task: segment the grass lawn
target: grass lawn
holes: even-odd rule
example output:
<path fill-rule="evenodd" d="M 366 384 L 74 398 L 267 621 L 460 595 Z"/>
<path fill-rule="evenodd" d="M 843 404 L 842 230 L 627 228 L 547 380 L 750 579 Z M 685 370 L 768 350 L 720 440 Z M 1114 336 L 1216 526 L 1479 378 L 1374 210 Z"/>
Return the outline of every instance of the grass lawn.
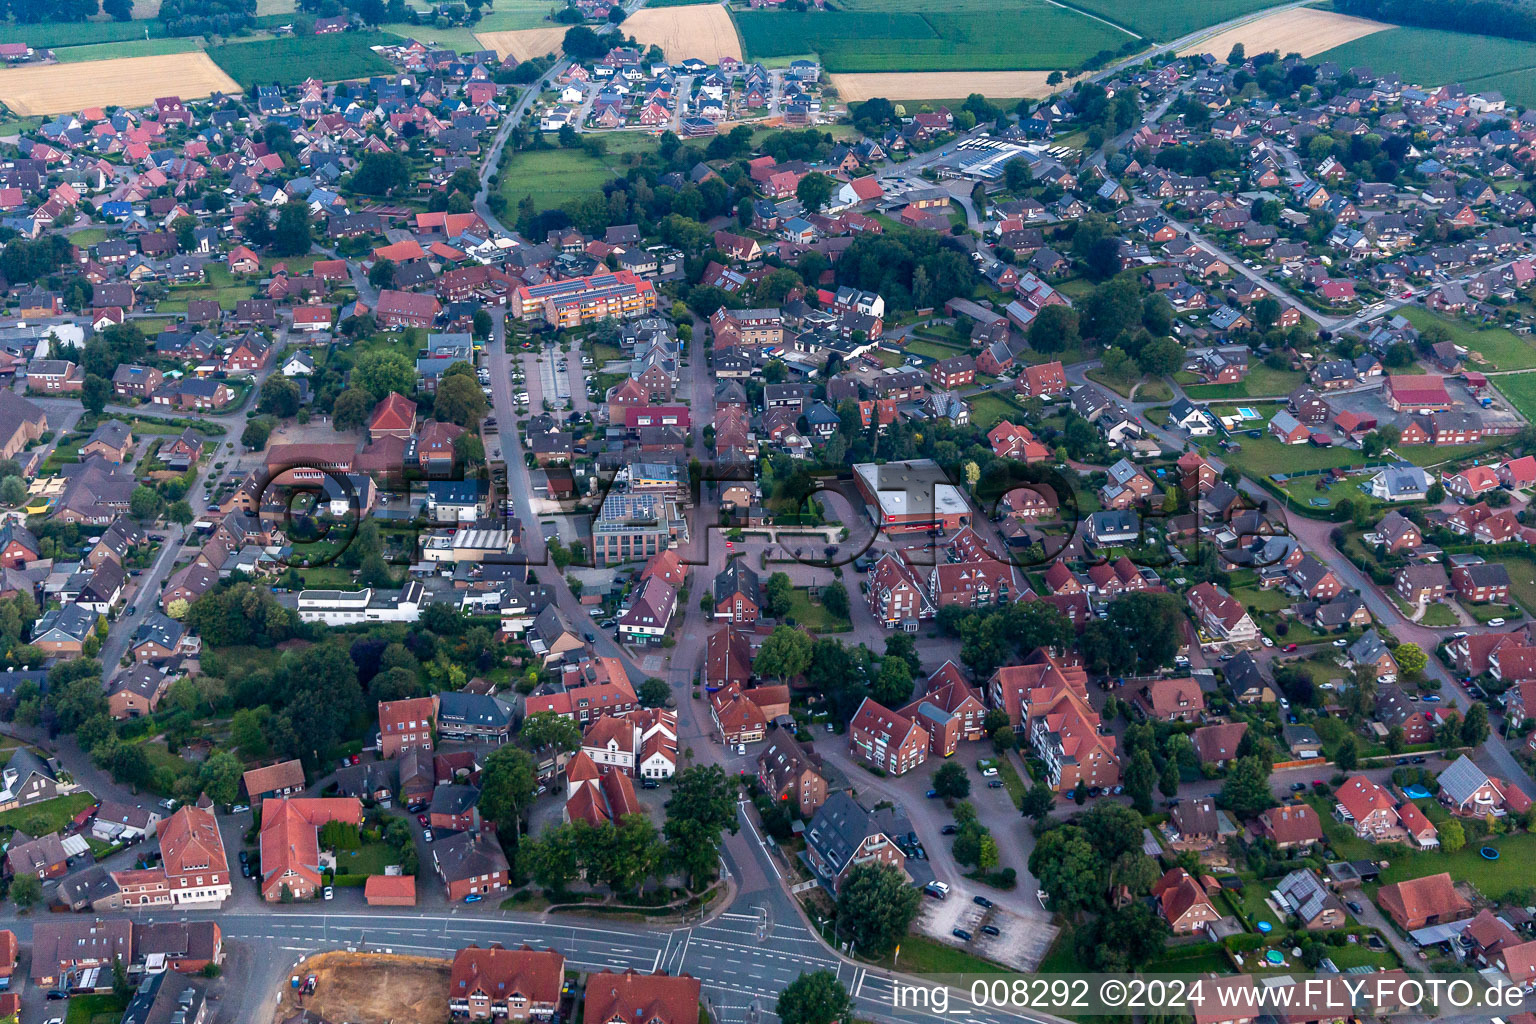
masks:
<path fill-rule="evenodd" d="M 95 798 L 88 792 L 78 792 L 0 813 L 0 827 L 20 828 L 23 823 L 39 818 L 46 820 L 50 831 L 58 831 L 67 825 L 76 814 L 95 803 Z"/>
<path fill-rule="evenodd" d="M 795 588 L 787 617 L 812 632 L 844 632 L 851 629 L 851 619 L 835 617 L 818 601 L 813 602 L 805 588 Z"/>
<path fill-rule="evenodd" d="M 1016 808 L 1022 808 L 1024 797 L 1027 790 L 1027 786 L 1010 757 L 1003 755 L 991 759 L 991 763 L 998 768 L 998 778 L 1004 783 L 1004 787 Z"/>
<path fill-rule="evenodd" d="M 941 344 L 931 340 L 916 338 L 911 338 L 905 341 L 904 348 L 907 352 L 927 357 L 936 360 L 944 360 L 964 353 L 964 349 Z"/>
<path fill-rule="evenodd" d="M 1245 608 L 1256 609 L 1261 612 L 1273 612 L 1289 607 L 1292 601 L 1280 588 L 1261 589 L 1256 586 L 1234 587 L 1231 593 Z"/>
<path fill-rule="evenodd" d="M 1452 342 L 1480 355 L 1485 362 L 1470 361 L 1469 366 L 1484 370 L 1521 370 L 1536 367 L 1536 345 L 1530 340 L 1502 327 L 1476 328 L 1467 321 L 1445 317 L 1424 308 L 1405 305 L 1400 312 L 1422 332 L 1431 324 L 1439 324 L 1448 331 Z M 1536 63 L 1536 51 L 1532 60 Z"/>
<path fill-rule="evenodd" d="M 258 43 L 235 43 L 212 47 L 207 51 L 211 59 L 243 87 L 274 82 L 290 86 L 313 76 L 329 82 L 391 74 L 392 66 L 369 47 L 394 41 L 391 37 L 371 32 L 347 32 L 320 36 L 286 37 Z"/>
<path fill-rule="evenodd" d="M 1536 834 L 1521 833 L 1490 838 L 1480 842 L 1469 842 L 1467 846 L 1454 853 L 1420 851 L 1409 857 L 1395 859 L 1381 874 L 1382 884 L 1447 872 L 1457 881 L 1471 883 L 1485 897 L 1498 900 L 1511 889 L 1530 885 L 1530 866 L 1536 856 Z M 1482 857 L 1479 851 L 1484 844 L 1496 848 L 1501 855 L 1498 861 L 1490 861 Z"/>
<path fill-rule="evenodd" d="M 66 1024 L 116 1024 L 127 1006 L 127 1000 L 109 992 L 107 993 L 78 995 L 71 997 L 68 1001 L 65 1019 Z"/>
<path fill-rule="evenodd" d="M 1435 603 L 1428 606 L 1420 620 L 1420 624 L 1431 627 L 1453 627 L 1459 624 L 1459 620 L 1449 605 L 1442 603 Z"/>
<path fill-rule="evenodd" d="M 901 366 L 905 361 L 904 354 L 881 348 L 877 348 L 866 354 L 866 358 L 872 356 L 886 368 L 893 368 Z"/>
<path fill-rule="evenodd" d="M 500 169 L 499 190 L 513 210 L 524 197 L 531 196 L 535 207 L 540 210 L 554 209 L 574 200 L 599 192 L 605 182 L 622 173 L 611 154 L 599 161 L 580 149 L 549 149 L 517 152 L 507 159 Z"/>
<path fill-rule="evenodd" d="M 923 935 L 908 934 L 894 954 L 873 962 L 881 966 L 913 974 L 949 974 L 1010 973 L 1010 969 Z"/>
<path fill-rule="evenodd" d="M 1526 609 L 1528 614 L 1536 615 L 1536 574 L 1536 563 L 1516 556 L 1506 556 L 1496 560 L 1505 566 L 1510 578 L 1510 590 L 1512 599 Z"/>
<path fill-rule="evenodd" d="M 971 400 L 971 423 L 984 431 L 989 430 L 1001 420 L 1015 418 L 1023 416 L 1023 409 L 1004 396 L 993 393 L 988 393 Z"/>
<path fill-rule="evenodd" d="M 101 228 L 90 228 L 81 231 L 75 232 L 69 236 L 71 242 L 77 246 L 84 247 L 97 244 L 109 238 L 108 230 Z"/>
<path fill-rule="evenodd" d="M 1261 921 L 1267 921 L 1278 930 L 1282 922 L 1266 902 L 1267 889 L 1261 882 L 1251 881 L 1244 885 L 1239 902 L 1244 912 L 1254 926 Z M 1227 891 L 1229 897 L 1233 896 L 1233 892 Z"/>
<path fill-rule="evenodd" d="M 1131 389 L 1137 382 L 1135 378 L 1118 377 L 1110 374 L 1101 367 L 1097 367 L 1086 371 L 1085 376 L 1089 379 L 1111 390 L 1123 398 L 1129 398 Z"/>
<path fill-rule="evenodd" d="M 1239 399 L 1288 395 L 1305 380 L 1305 374 L 1299 371 L 1275 370 L 1260 362 L 1253 364 L 1247 377 L 1242 381 L 1230 384 L 1191 385 L 1184 390 L 1190 399 L 1207 400 Z"/>
<path fill-rule="evenodd" d="M 1224 974 L 1231 971 L 1231 963 L 1221 948 L 1213 943 L 1201 943 L 1185 947 L 1176 947 L 1166 950 L 1163 957 L 1145 965 L 1141 970 L 1147 974 L 1200 974 L 1211 973 Z"/>
<path fill-rule="evenodd" d="M 1516 373 L 1490 378 L 1490 382 L 1513 406 L 1519 412 L 1529 420 L 1536 419 L 1536 373 Z"/>
<path fill-rule="evenodd" d="M 1338 446 L 1323 448 L 1309 444 L 1287 445 L 1266 433 L 1256 439 L 1243 434 L 1233 438 L 1241 444 L 1241 451 L 1223 453 L 1217 448 L 1215 439 L 1200 439 L 1197 443 L 1228 464 L 1236 466 L 1247 475 L 1259 477 L 1366 464 L 1360 451 Z M 1489 445 L 1452 446 L 1413 445 L 1403 447 L 1397 452 L 1403 459 L 1415 465 L 1428 466 L 1472 456 L 1488 449 Z M 1249 429 L 1264 430 L 1259 421 L 1249 421 Z M 1357 497 L 1362 493 L 1351 486 L 1345 485 L 1352 493 L 1348 496 Z M 1309 492 L 1314 484 L 1308 480 L 1304 482 Z"/>
<path fill-rule="evenodd" d="M 827 69 L 834 72 L 1036 70 L 1068 68 L 1102 49 L 1116 50 L 1130 38 L 1126 33 L 1075 11 L 1036 0 L 1008 3 L 999 0 L 958 0 L 939 9 L 920 0 L 855 0 L 847 9 L 805 12 L 777 11 L 732 11 L 748 60 L 813 50 L 819 53 Z"/>
<path fill-rule="evenodd" d="M 384 873 L 385 868 L 399 862 L 399 858 L 393 847 L 382 842 L 366 843 L 362 848 L 352 851 L 337 851 L 337 874 L 371 875 Z"/>
<path fill-rule="evenodd" d="M 1400 962 L 1390 946 L 1379 952 L 1370 948 L 1363 942 L 1345 944 L 1341 947 L 1330 947 L 1326 956 L 1343 972 L 1353 967 L 1370 966 L 1383 970 L 1392 970 L 1401 967 Z"/>

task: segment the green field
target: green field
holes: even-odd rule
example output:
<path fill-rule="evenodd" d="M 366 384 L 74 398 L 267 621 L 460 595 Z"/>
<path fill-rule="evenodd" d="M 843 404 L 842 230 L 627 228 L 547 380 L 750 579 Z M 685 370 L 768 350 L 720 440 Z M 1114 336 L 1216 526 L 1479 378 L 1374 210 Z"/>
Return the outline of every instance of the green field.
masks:
<path fill-rule="evenodd" d="M 1530 340 L 1502 327 L 1479 329 L 1467 321 L 1445 317 L 1423 308 L 1409 306 L 1401 308 L 1400 313 L 1422 332 L 1431 324 L 1439 324 L 1447 330 L 1453 343 L 1480 354 L 1486 362 L 1481 363 L 1469 359 L 1469 368 L 1506 371 L 1536 368 L 1536 345 Z"/>
<path fill-rule="evenodd" d="M 1314 62 L 1335 61 L 1343 67 L 1367 65 L 1377 72 L 1399 72 L 1406 81 L 1432 87 L 1452 82 L 1462 83 L 1471 92 L 1498 88 L 1512 104 L 1536 104 L 1536 77 L 1524 72 L 1536 67 L 1536 43 L 1422 28 L 1397 27 L 1354 40 L 1311 58 Z"/>
<path fill-rule="evenodd" d="M 1232 384 L 1191 385 L 1185 388 L 1185 392 L 1190 399 L 1211 401 L 1288 395 L 1304 382 L 1305 374 L 1300 371 L 1275 370 L 1259 362 L 1251 366 L 1248 376 L 1242 381 Z"/>
<path fill-rule="evenodd" d="M 125 22 L 108 21 L 72 23 L 43 23 L 23 25 L 8 25 L 0 33 L 0 41 L 23 41 L 34 47 L 55 48 L 144 38 L 146 27 L 151 36 L 164 36 L 163 25 L 157 20 Z"/>
<path fill-rule="evenodd" d="M 120 1018 L 127 1005 L 127 999 L 112 993 L 100 993 L 98 994 L 82 994 L 71 997 L 68 1001 L 65 1019 L 66 1024 L 115 1024 Z"/>
<path fill-rule="evenodd" d="M 1520 373 L 1503 375 L 1489 379 L 1493 386 L 1528 420 L 1536 420 L 1536 373 Z"/>
<path fill-rule="evenodd" d="M 1512 889 L 1529 884 L 1529 867 L 1536 854 L 1536 834 L 1522 833 L 1488 838 L 1484 841 L 1469 841 L 1465 847 L 1454 853 L 1420 851 L 1409 857 L 1397 858 L 1382 872 L 1381 881 L 1385 884 L 1447 871 L 1455 881 L 1471 883 L 1485 897 L 1497 900 Z M 1501 853 L 1498 861 L 1489 861 L 1481 856 L 1480 849 L 1485 845 L 1495 847 Z"/>
<path fill-rule="evenodd" d="M 1233 438 L 1241 444 L 1241 451 L 1224 453 L 1216 447 L 1215 439 L 1199 439 L 1197 443 L 1227 464 L 1235 466 L 1246 475 L 1253 477 L 1267 477 L 1273 474 L 1301 472 L 1364 464 L 1364 460 L 1358 451 L 1338 446 L 1323 448 L 1308 444 L 1286 445 L 1266 433 L 1255 439 L 1240 433 Z M 1488 449 L 1488 445 L 1450 446 L 1414 445 L 1402 447 L 1397 453 L 1414 465 L 1427 466 L 1463 458 Z M 1338 493 L 1342 487 L 1346 493 L 1332 495 L 1359 498 L 1361 493 L 1348 484 L 1335 484 L 1333 490 Z M 1300 479 L 1296 484 L 1304 485 L 1309 496 L 1313 485 L 1311 479 Z M 1249 429 L 1262 429 L 1255 420 L 1249 422 Z"/>
<path fill-rule="evenodd" d="M 979 396 L 971 401 L 971 424 L 983 430 L 989 430 L 1003 419 L 1020 420 L 1024 415 L 1023 409 L 1006 398 L 996 394 L 990 393 Z"/>
<path fill-rule="evenodd" d="M 199 39 L 194 37 L 134 39 L 69 47 L 55 50 L 56 55 L 61 63 L 72 63 L 117 58 L 152 56 L 198 51 L 201 47 Z"/>
<path fill-rule="evenodd" d="M 621 157 L 626 153 L 654 147 L 657 140 L 643 133 L 625 133 L 604 137 L 606 151 L 603 159 L 597 159 L 578 149 L 528 150 L 512 154 L 500 169 L 499 190 L 513 210 L 525 196 L 532 196 L 537 210 L 556 209 L 568 202 L 600 191 L 603 184 L 624 172 Z"/>
<path fill-rule="evenodd" d="M 1101 50 L 1116 50 L 1128 40 L 1127 33 L 1076 12 L 1035 0 L 1009 5 L 997 0 L 962 0 L 938 10 L 929 2 L 923 12 L 909 8 L 910 0 L 867 0 L 856 9 L 805 12 L 773 11 L 733 11 L 748 59 L 768 58 L 814 50 L 830 72 L 1048 70 L 1071 67 Z"/>
<path fill-rule="evenodd" d="M 1277 0 L 1159 0 L 1143 0 L 1133 3 L 1122 0 L 1069 0 L 1070 5 L 1092 13 L 1159 41 L 1173 40 L 1203 27 L 1216 24 L 1273 6 Z"/>
<path fill-rule="evenodd" d="M 379 33 L 348 32 L 331 35 L 281 38 L 257 43 L 240 43 L 217 46 L 208 50 L 209 56 L 242 87 L 271 83 L 292 85 L 314 76 L 330 82 L 391 73 L 392 66 L 368 47 L 386 43 L 391 38 Z"/>

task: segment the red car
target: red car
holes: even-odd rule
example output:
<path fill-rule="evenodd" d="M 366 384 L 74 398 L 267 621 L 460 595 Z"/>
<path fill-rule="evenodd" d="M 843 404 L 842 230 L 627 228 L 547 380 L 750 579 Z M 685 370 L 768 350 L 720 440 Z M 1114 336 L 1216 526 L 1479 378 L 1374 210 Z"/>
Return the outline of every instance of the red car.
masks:
<path fill-rule="evenodd" d="M 428 815 L 424 814 L 418 814 L 417 817 L 418 823 L 424 826 L 428 823 Z"/>
<path fill-rule="evenodd" d="M 350 763 L 355 766 L 360 764 L 360 756 L 356 754 L 350 756 Z"/>
<path fill-rule="evenodd" d="M 1298 649 L 1298 645 L 1295 643 L 1290 643 L 1281 648 L 1285 652 L 1293 652 Z"/>

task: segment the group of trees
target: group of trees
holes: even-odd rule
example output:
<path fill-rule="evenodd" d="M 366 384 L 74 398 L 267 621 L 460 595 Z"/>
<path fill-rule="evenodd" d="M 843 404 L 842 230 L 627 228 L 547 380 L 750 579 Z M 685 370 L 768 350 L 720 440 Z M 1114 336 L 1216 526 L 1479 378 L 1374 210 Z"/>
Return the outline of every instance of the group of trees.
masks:
<path fill-rule="evenodd" d="M 1102 971 L 1130 971 L 1141 967 L 1161 952 L 1167 937 L 1167 925 L 1147 908 L 1142 900 L 1162 873 L 1157 862 L 1141 851 L 1142 815 L 1130 808 L 1106 802 L 1066 822 L 1046 822 L 1029 860 L 1029 868 L 1049 896 L 1051 908 L 1069 919 L 1090 919 L 1077 930 L 1079 962 L 1087 969 Z M 1130 903 L 1120 901 L 1122 891 L 1131 894 Z"/>
<path fill-rule="evenodd" d="M 961 659 L 977 679 L 987 679 L 996 668 L 1028 654 L 1038 648 L 1064 650 L 1071 647 L 1076 635 L 1070 619 L 1054 605 L 1041 601 L 1014 601 L 990 610 L 969 609 L 951 605 L 940 609 L 936 623 L 943 633 L 961 638 Z"/>
<path fill-rule="evenodd" d="M 898 637 L 888 642 L 884 656 L 877 659 L 863 644 L 850 648 L 834 637 L 817 638 L 794 626 L 780 625 L 765 639 L 754 662 L 754 670 L 757 674 L 787 682 L 792 679 L 802 679 L 807 690 L 825 700 L 834 719 L 847 720 L 867 695 L 887 706 L 902 706 L 911 698 L 915 674 L 920 668 L 915 655 Z"/>

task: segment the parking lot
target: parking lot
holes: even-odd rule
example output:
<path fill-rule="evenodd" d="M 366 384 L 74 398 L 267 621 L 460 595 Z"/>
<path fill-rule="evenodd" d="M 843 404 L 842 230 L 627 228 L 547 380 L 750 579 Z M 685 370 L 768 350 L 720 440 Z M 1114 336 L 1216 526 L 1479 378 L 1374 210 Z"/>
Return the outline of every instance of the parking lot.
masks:
<path fill-rule="evenodd" d="M 1024 914 L 996 905 L 984 906 L 954 890 L 944 901 L 926 895 L 915 927 L 933 938 L 1021 971 L 1033 971 L 1048 951 L 1058 931 L 1050 922 L 1050 915 L 1042 908 L 1038 916 Z M 966 932 L 971 938 L 966 939 L 956 935 L 955 930 Z M 995 935 L 983 929 L 995 930 Z"/>
<path fill-rule="evenodd" d="M 1324 397 L 1336 412 L 1347 410 L 1363 417 L 1375 418 L 1379 424 L 1395 423 L 1400 426 L 1409 420 L 1409 413 L 1393 411 L 1387 404 L 1384 385 L 1325 393 Z M 1460 408 L 1476 412 L 1487 432 L 1501 433 L 1518 429 L 1523 424 L 1520 416 L 1506 403 L 1495 398 L 1492 407 L 1482 407 L 1464 381 L 1448 377 L 1443 382 L 1450 397 Z"/>

